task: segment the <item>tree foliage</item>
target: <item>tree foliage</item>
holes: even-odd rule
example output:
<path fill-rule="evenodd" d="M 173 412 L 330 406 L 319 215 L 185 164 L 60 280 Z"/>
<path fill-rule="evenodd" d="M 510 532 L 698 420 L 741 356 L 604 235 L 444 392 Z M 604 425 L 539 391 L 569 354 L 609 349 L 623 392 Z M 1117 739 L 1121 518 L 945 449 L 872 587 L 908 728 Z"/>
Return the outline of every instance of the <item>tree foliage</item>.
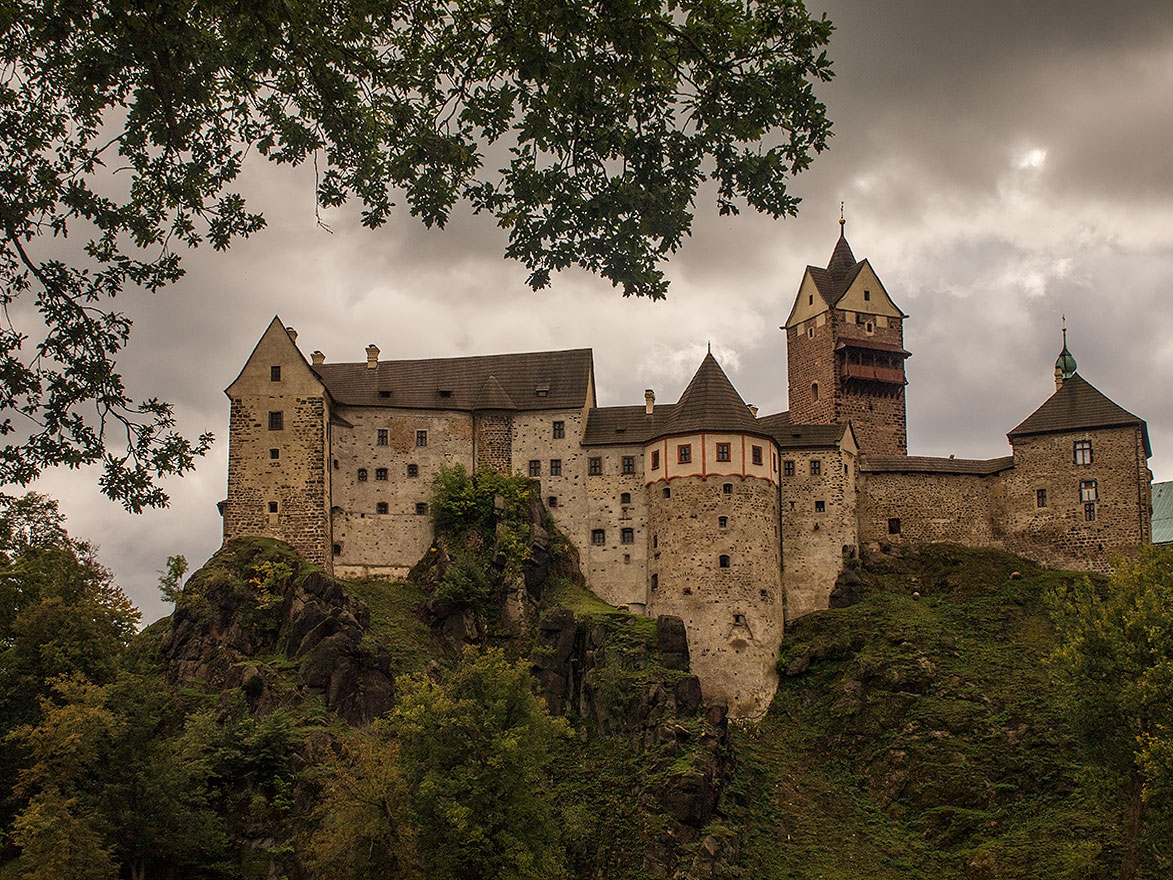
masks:
<path fill-rule="evenodd" d="M 711 179 L 721 213 L 736 212 L 742 203 L 776 217 L 797 211 L 787 183 L 825 147 L 830 125 L 811 85 L 831 75 L 824 52 L 831 24 L 810 18 L 799 0 L 620 0 L 600 5 L 573 0 L 296 0 L 235 4 L 212 0 L 162 0 L 152 4 L 10 0 L 0 12 L 0 431 L 12 441 L 0 451 L 0 482 L 26 483 L 49 465 L 103 463 L 102 489 L 133 511 L 167 502 L 157 478 L 188 471 L 209 446 L 208 434 L 191 441 L 177 433 L 171 406 L 154 398 L 135 401 L 114 366 L 132 326 L 112 300 L 130 286 L 156 292 L 181 277 L 180 251 L 206 243 L 219 250 L 265 225 L 236 190 L 237 178 L 252 155 L 291 165 L 313 161 L 320 207 L 358 201 L 365 226 L 384 224 L 398 203 L 429 226 L 443 226 L 458 201 L 489 215 L 509 233 L 506 255 L 526 265 L 533 288 L 546 287 L 552 272 L 576 265 L 598 273 L 630 295 L 664 296 L 662 264 L 690 231 L 695 195 Z"/>
<path fill-rule="evenodd" d="M 1145 855 L 1141 850 L 1146 839 L 1152 843 L 1148 856 L 1161 862 L 1166 870 L 1172 868 L 1173 811 L 1168 797 L 1173 791 L 1173 632 L 1173 549 L 1145 547 L 1136 559 L 1120 560 L 1106 587 L 1087 579 L 1058 601 L 1063 642 L 1052 658 L 1058 682 L 1063 686 L 1081 737 L 1098 765 L 1114 775 L 1126 801 L 1121 878 L 1134 878 Z"/>

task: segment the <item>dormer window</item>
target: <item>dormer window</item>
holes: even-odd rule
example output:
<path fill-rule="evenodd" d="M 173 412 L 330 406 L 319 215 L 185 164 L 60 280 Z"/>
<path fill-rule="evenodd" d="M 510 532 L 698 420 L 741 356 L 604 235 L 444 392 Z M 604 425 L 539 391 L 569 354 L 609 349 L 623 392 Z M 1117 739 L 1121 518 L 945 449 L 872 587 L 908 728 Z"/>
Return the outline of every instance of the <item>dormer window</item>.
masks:
<path fill-rule="evenodd" d="M 391 396 L 391 390 L 379 390 L 378 395 L 380 399 L 389 399 Z"/>
<path fill-rule="evenodd" d="M 537 397 L 547 397 L 549 393 L 549 385 L 540 385 L 535 387 L 535 393 Z"/>
<path fill-rule="evenodd" d="M 439 389 L 438 393 L 441 398 L 452 398 L 452 389 Z"/>

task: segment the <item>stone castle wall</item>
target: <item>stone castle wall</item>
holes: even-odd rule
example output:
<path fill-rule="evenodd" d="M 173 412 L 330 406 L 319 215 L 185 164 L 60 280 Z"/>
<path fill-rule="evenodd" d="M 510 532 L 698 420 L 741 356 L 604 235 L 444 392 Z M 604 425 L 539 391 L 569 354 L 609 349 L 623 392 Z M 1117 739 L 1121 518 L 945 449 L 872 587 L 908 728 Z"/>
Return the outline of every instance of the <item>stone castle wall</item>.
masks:
<path fill-rule="evenodd" d="M 591 588 L 607 602 L 640 611 L 647 607 L 647 501 L 644 486 L 644 450 L 642 445 L 591 447 L 584 462 L 586 506 L 585 530 L 579 548 L 583 571 Z M 589 474 L 589 458 L 599 458 L 600 474 Z M 624 474 L 623 459 L 631 459 L 632 471 Z M 596 540 L 601 530 L 602 541 Z"/>
<path fill-rule="evenodd" d="M 907 453 L 906 402 L 904 386 L 846 380 L 836 375 L 836 422 L 852 421 L 863 452 L 879 455 L 903 455 Z M 873 326 L 873 333 L 867 333 L 865 324 L 857 323 L 856 313 L 834 311 L 832 319 L 837 339 L 861 339 L 903 346 L 902 319 L 882 316 L 860 315 Z"/>
<path fill-rule="evenodd" d="M 931 473 L 865 473 L 860 476 L 858 503 L 859 538 L 862 544 L 953 542 L 977 547 L 998 546 L 999 541 L 994 532 L 995 497 L 1001 495 L 1001 479 L 997 476 Z"/>
<path fill-rule="evenodd" d="M 823 312 L 786 330 L 787 348 L 788 403 L 791 422 L 795 424 L 834 424 L 836 420 L 835 404 L 834 341 L 832 322 L 828 320 L 830 312 Z M 817 383 L 819 390 L 818 401 L 815 400 L 812 386 Z"/>

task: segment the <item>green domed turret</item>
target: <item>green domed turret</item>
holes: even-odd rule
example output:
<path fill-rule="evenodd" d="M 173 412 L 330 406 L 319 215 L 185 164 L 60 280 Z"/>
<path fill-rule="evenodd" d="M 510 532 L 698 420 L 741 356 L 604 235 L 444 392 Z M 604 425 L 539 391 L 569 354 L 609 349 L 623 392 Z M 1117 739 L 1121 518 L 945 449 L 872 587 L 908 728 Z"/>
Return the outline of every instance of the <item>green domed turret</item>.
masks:
<path fill-rule="evenodd" d="M 1063 384 L 1077 372 L 1077 364 L 1075 359 L 1067 348 L 1066 333 L 1066 329 L 1064 325 L 1063 332 L 1063 347 L 1056 361 L 1054 371 L 1056 387 L 1057 391 Z"/>

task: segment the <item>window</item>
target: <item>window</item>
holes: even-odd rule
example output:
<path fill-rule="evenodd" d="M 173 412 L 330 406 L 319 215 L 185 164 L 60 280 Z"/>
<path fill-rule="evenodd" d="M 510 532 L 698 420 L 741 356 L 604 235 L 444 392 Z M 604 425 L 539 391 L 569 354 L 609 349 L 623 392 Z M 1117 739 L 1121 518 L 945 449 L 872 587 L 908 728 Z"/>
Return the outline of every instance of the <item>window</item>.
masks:
<path fill-rule="evenodd" d="M 814 508 L 816 513 L 825 513 L 825 500 L 816 500 L 814 503 Z"/>
<path fill-rule="evenodd" d="M 278 511 L 278 502 L 274 501 L 270 501 L 268 504 L 268 512 L 271 514 L 276 514 Z"/>
<path fill-rule="evenodd" d="M 630 564 L 631 560 L 631 555 L 629 554 L 624 554 L 624 559 L 623 557 L 624 564 Z"/>
<path fill-rule="evenodd" d="M 280 453 L 279 449 L 275 448 L 271 448 L 269 451 L 269 459 L 274 460 L 279 459 Z"/>
<path fill-rule="evenodd" d="M 377 446 L 388 446 L 388 429 L 377 429 Z"/>
<path fill-rule="evenodd" d="M 870 290 L 864 290 L 863 295 L 864 300 L 866 301 L 870 301 Z"/>
<path fill-rule="evenodd" d="M 864 323 L 865 319 L 863 313 L 856 313 L 855 319 L 855 323 L 858 325 Z"/>
<path fill-rule="evenodd" d="M 808 339 L 809 338 L 813 338 L 814 334 L 814 328 L 812 327 L 808 327 L 807 332 Z"/>
<path fill-rule="evenodd" d="M 658 588 L 658 574 L 653 573 L 651 576 L 651 589 L 654 590 Z"/>
<path fill-rule="evenodd" d="M 452 389 L 439 389 L 439 396 L 442 398 L 451 398 L 452 394 Z"/>
<path fill-rule="evenodd" d="M 635 474 L 635 460 L 634 456 L 622 456 L 622 474 Z"/>
<path fill-rule="evenodd" d="M 419 473 L 419 468 L 417 464 L 407 464 L 407 476 L 410 478 L 414 478 L 418 477 Z"/>
<path fill-rule="evenodd" d="M 657 549 L 658 547 L 658 535 L 653 535 L 653 549 Z"/>
<path fill-rule="evenodd" d="M 631 504 L 631 493 L 625 492 L 621 493 L 620 500 L 621 505 L 627 505 Z"/>
<path fill-rule="evenodd" d="M 591 543 L 594 545 L 605 545 L 605 529 L 593 529 L 591 533 Z"/>
<path fill-rule="evenodd" d="M 375 473 L 375 481 L 387 481 L 388 477 L 388 472 L 387 468 L 376 468 Z"/>
<path fill-rule="evenodd" d="M 391 390 L 380 390 L 378 393 L 379 398 L 384 399 L 389 399 L 391 396 Z"/>
<path fill-rule="evenodd" d="M 332 545 L 332 553 L 336 556 L 342 554 L 342 545 L 336 543 Z"/>
<path fill-rule="evenodd" d="M 795 474 L 795 462 L 792 460 L 787 460 L 783 462 L 783 476 L 793 477 Z"/>
<path fill-rule="evenodd" d="M 1098 490 L 1097 481 L 1093 480 L 1089 481 L 1080 481 L 1080 502 L 1093 502 L 1098 500 Z"/>
<path fill-rule="evenodd" d="M 367 481 L 368 477 L 368 472 L 366 468 L 361 468 L 357 470 L 357 479 L 359 482 L 363 482 Z"/>
<path fill-rule="evenodd" d="M 528 465 L 528 472 L 530 477 L 541 477 L 541 464 L 540 460 L 529 460 Z"/>
<path fill-rule="evenodd" d="M 1085 521 L 1091 522 L 1096 520 L 1096 505 L 1094 502 L 1084 503 L 1084 509 Z"/>
<path fill-rule="evenodd" d="M 810 472 L 811 476 L 816 476 L 821 475 L 821 460 L 812 460 L 810 463 Z"/>
<path fill-rule="evenodd" d="M 729 443 L 716 443 L 716 460 L 720 462 L 729 462 L 731 459 Z"/>
<path fill-rule="evenodd" d="M 549 472 L 550 476 L 561 476 L 562 472 L 562 461 L 559 459 L 551 459 L 549 463 Z"/>
<path fill-rule="evenodd" d="M 678 462 L 683 464 L 691 462 L 691 444 L 682 444 L 678 446 Z"/>
<path fill-rule="evenodd" d="M 623 528 L 621 531 L 621 544 L 634 544 L 634 530 L 631 528 Z"/>
<path fill-rule="evenodd" d="M 417 502 L 415 506 L 415 511 L 416 515 L 427 515 L 428 511 L 428 504 L 425 502 Z"/>
<path fill-rule="evenodd" d="M 718 524 L 719 528 L 724 529 L 728 527 L 728 516 L 718 516 Z"/>
<path fill-rule="evenodd" d="M 723 495 L 732 495 L 733 491 L 733 483 L 724 483 L 722 489 Z"/>
<path fill-rule="evenodd" d="M 553 438 L 560 439 L 565 437 L 565 421 L 557 420 L 552 423 L 552 428 Z"/>
<path fill-rule="evenodd" d="M 428 444 L 428 435 L 427 430 L 416 430 L 416 447 L 426 447 Z"/>
<path fill-rule="evenodd" d="M 744 626 L 746 623 L 745 614 L 735 613 L 733 616 L 733 622 L 735 626 Z"/>
<path fill-rule="evenodd" d="M 389 510 L 388 503 L 386 502 L 376 502 L 376 514 L 387 514 Z"/>
<path fill-rule="evenodd" d="M 274 365 L 270 367 L 270 380 L 274 382 L 281 380 L 281 367 L 278 365 Z"/>
<path fill-rule="evenodd" d="M 730 568 L 730 556 L 724 554 L 719 556 L 719 568 Z"/>
<path fill-rule="evenodd" d="M 816 403 L 819 399 L 819 388 L 818 383 L 812 383 L 811 389 L 812 399 Z"/>
<path fill-rule="evenodd" d="M 752 446 L 751 451 L 751 460 L 754 465 L 763 465 L 763 454 L 762 447 L 758 446 Z"/>
<path fill-rule="evenodd" d="M 1074 463 L 1077 465 L 1091 465 L 1093 462 L 1092 446 L 1091 441 L 1086 440 L 1082 441 L 1075 441 L 1073 446 L 1074 454 Z"/>
<path fill-rule="evenodd" d="M 283 411 L 270 411 L 268 415 L 268 426 L 270 431 L 283 430 Z"/>
<path fill-rule="evenodd" d="M 552 508 L 556 508 L 558 505 L 558 498 L 555 496 L 549 496 L 547 500 L 547 507 Z"/>
<path fill-rule="evenodd" d="M 591 457 L 588 462 L 588 475 L 602 475 L 602 461 L 601 457 Z"/>
<path fill-rule="evenodd" d="M 665 499 L 671 498 L 671 487 L 663 487 L 662 494 Z"/>
<path fill-rule="evenodd" d="M 1047 507 L 1047 489 L 1036 489 L 1036 507 L 1041 508 Z"/>
<path fill-rule="evenodd" d="M 660 454 L 658 450 L 652 452 L 652 460 L 651 469 L 654 470 L 659 469 L 660 465 Z"/>
<path fill-rule="evenodd" d="M 808 295 L 808 305 L 813 305 L 813 294 L 809 294 L 811 295 Z"/>
<path fill-rule="evenodd" d="M 891 535 L 901 535 L 901 520 L 898 518 L 889 518 L 888 523 L 888 533 Z"/>

